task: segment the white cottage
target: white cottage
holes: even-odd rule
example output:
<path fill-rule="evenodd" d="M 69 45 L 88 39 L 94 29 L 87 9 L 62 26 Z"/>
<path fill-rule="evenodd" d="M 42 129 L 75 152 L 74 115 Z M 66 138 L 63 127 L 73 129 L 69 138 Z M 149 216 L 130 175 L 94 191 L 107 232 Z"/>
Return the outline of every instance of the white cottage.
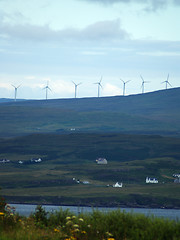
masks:
<path fill-rule="evenodd" d="M 158 180 L 156 178 L 152 178 L 146 177 L 146 183 L 158 183 Z"/>
<path fill-rule="evenodd" d="M 117 181 L 114 185 L 113 183 L 113 187 L 117 188 L 118 187 L 122 187 L 123 185 L 123 183 L 118 183 Z"/>
<path fill-rule="evenodd" d="M 104 158 L 100 158 L 96 159 L 97 164 L 107 164 L 107 160 Z"/>

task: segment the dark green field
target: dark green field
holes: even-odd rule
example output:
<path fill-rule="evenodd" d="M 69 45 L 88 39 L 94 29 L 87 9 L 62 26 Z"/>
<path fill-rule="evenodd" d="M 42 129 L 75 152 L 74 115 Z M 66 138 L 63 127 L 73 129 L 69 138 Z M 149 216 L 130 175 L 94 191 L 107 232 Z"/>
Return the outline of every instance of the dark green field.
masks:
<path fill-rule="evenodd" d="M 20 136 L 35 133 L 55 133 L 62 134 L 72 132 L 72 131 L 89 133 L 92 132 L 107 133 L 111 132 L 118 133 L 141 134 L 155 134 L 176 136 L 180 136 L 180 88 L 175 88 L 173 89 L 163 90 L 155 92 L 143 94 L 127 96 L 108 97 L 98 98 L 63 99 L 46 100 L 38 100 L 10 102 L 0 102 L 0 137 Z"/>
<path fill-rule="evenodd" d="M 142 135 L 112 134 L 82 134 L 67 134 L 63 135 L 47 134 L 39 134 L 0 140 L 0 159 L 6 158 L 12 161 L 9 163 L 0 163 L 0 181 L 2 189 L 2 194 L 6 197 L 8 201 L 17 202 L 65 204 L 97 206 L 116 206 L 161 207 L 180 208 L 180 184 L 176 184 L 172 175 L 180 172 L 180 139 L 167 137 Z M 145 184 L 145 180 L 146 176 L 158 178 L 160 184 Z M 105 157 L 108 161 L 108 165 L 99 165 L 94 161 L 99 157 Z M 29 160 L 34 157 L 38 157 L 42 158 L 42 162 L 38 163 L 33 163 Z M 113 188 L 111 185 L 117 182 L 123 182 L 123 188 Z M 90 184 L 83 184 L 82 181 L 89 181 Z M 79 184 L 72 178 L 80 180 Z M 23 164 L 18 163 L 19 160 L 23 161 Z M 111 186 L 107 187 L 108 183 Z"/>

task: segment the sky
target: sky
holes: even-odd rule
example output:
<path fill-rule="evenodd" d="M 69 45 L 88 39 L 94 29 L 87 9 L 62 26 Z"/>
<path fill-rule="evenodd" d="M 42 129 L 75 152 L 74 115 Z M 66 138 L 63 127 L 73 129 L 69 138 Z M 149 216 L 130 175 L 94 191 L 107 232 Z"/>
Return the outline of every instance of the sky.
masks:
<path fill-rule="evenodd" d="M 49 85 L 48 99 L 61 98 L 73 98 L 75 94 L 75 84 L 81 83 L 77 88 L 77 98 L 97 97 L 98 91 L 98 84 L 94 84 L 101 80 L 100 96 L 114 96 L 123 94 L 123 81 L 127 82 L 125 90 L 125 95 L 137 94 L 142 93 L 142 78 L 144 82 L 144 91 L 149 92 L 164 89 L 166 85 L 162 82 L 166 81 L 169 73 L 169 83 L 168 88 L 175 87 L 180 87 L 180 29 L 179 25 L 180 19 L 180 0 L 64 0 L 0 0 L 0 98 L 14 98 L 15 89 L 12 85 L 18 87 L 17 98 L 22 99 L 44 99 L 46 95 L 45 87 Z"/>

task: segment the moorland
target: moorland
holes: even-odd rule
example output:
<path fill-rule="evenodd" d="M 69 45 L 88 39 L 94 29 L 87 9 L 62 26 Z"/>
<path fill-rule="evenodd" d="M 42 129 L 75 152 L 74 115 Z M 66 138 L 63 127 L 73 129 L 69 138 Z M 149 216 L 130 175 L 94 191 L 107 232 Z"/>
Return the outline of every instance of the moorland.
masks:
<path fill-rule="evenodd" d="M 106 206 L 152 207 L 175 208 L 180 208 L 180 183 L 174 183 L 173 173 L 180 173 L 180 88 L 176 88 L 139 95 L 98 98 L 70 99 L 40 100 L 4 101 L 0 103 L 0 159 L 7 159 L 11 162 L 0 163 L 0 179 L 2 195 L 10 202 L 23 203 L 33 203 L 67 205 Z M 158 178 L 159 184 L 145 184 L 146 176 Z M 107 158 L 108 163 L 104 165 L 97 164 L 96 158 Z M 117 182 L 123 182 L 123 188 L 115 188 L 111 186 Z M 42 162 L 32 162 L 34 158 L 40 158 Z"/>

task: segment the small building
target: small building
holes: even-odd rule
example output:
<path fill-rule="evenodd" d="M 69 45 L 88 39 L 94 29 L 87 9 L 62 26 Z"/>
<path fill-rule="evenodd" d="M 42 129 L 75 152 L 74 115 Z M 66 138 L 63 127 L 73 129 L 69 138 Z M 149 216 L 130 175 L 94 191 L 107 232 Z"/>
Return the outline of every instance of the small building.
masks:
<path fill-rule="evenodd" d="M 7 159 L 2 159 L 1 158 L 0 163 L 9 163 L 11 161 Z"/>
<path fill-rule="evenodd" d="M 178 178 L 180 178 L 180 173 L 175 173 L 177 174 L 173 174 L 173 177 Z"/>
<path fill-rule="evenodd" d="M 122 188 L 123 184 L 124 183 L 120 183 L 116 182 L 117 183 L 113 184 L 113 187 L 118 188 L 116 187 Z"/>
<path fill-rule="evenodd" d="M 33 158 L 32 157 L 31 162 L 39 163 L 43 160 L 40 158 Z"/>
<path fill-rule="evenodd" d="M 86 180 L 82 182 L 82 183 L 86 185 L 86 184 L 90 184 L 90 182 Z"/>
<path fill-rule="evenodd" d="M 156 178 L 152 178 L 146 177 L 146 183 L 158 183 L 158 180 Z"/>
<path fill-rule="evenodd" d="M 107 164 L 107 160 L 104 158 L 97 158 L 96 160 L 97 164 Z"/>
<path fill-rule="evenodd" d="M 174 183 L 180 183 L 180 178 L 176 178 L 174 181 Z"/>
<path fill-rule="evenodd" d="M 180 174 L 178 173 L 174 174 L 173 173 L 173 177 L 176 179 L 174 179 L 174 183 L 180 183 Z"/>

